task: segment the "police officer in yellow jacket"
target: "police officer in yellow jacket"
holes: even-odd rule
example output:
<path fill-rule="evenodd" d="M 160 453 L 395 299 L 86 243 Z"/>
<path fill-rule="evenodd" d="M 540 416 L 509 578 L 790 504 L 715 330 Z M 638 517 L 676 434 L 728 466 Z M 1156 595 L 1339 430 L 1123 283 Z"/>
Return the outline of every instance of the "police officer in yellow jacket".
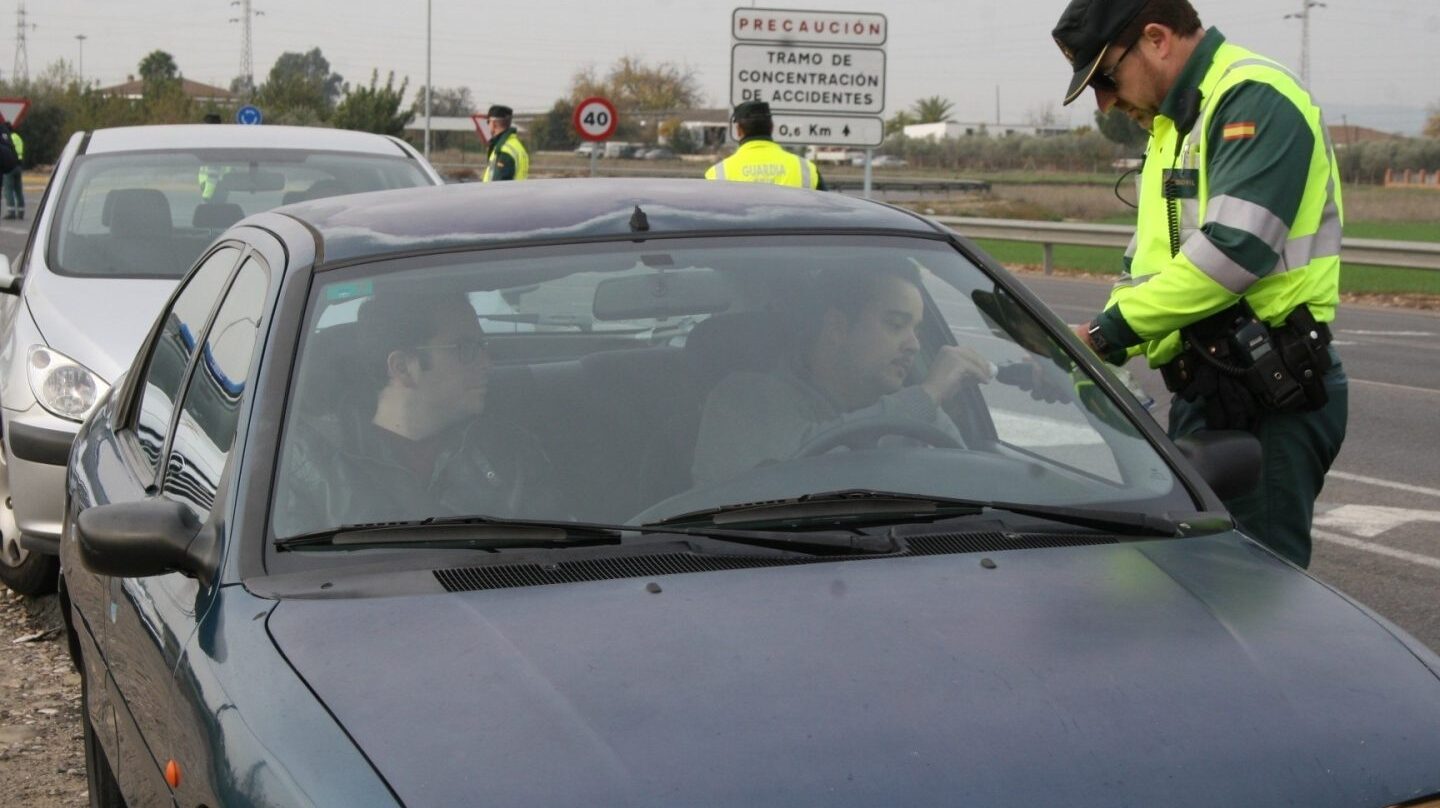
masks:
<path fill-rule="evenodd" d="M 530 160 L 527 151 L 519 139 L 518 134 L 512 125 L 513 111 L 510 107 L 496 104 L 488 109 L 488 124 L 490 136 L 487 167 L 482 182 L 527 180 Z"/>
<path fill-rule="evenodd" d="M 1076 334 L 1115 365 L 1143 353 L 1176 395 L 1170 411 L 1170 435 L 1177 438 L 1205 429 L 1244 429 L 1258 436 L 1264 453 L 1261 481 L 1252 492 L 1226 503 L 1249 534 L 1301 567 L 1310 563 L 1313 505 L 1344 438 L 1348 405 L 1346 380 L 1327 328 L 1338 305 L 1342 206 L 1336 159 L 1319 109 L 1306 88 L 1283 66 L 1228 42 L 1216 28 L 1205 30 L 1189 0 L 1071 0 L 1052 35 L 1074 69 L 1065 104 L 1092 88 L 1101 111 L 1119 108 L 1151 132 L 1141 176 L 1137 232 L 1125 259 L 1127 269 L 1103 311 Z"/>
<path fill-rule="evenodd" d="M 768 104 L 760 101 L 743 102 L 734 108 L 731 119 L 740 145 L 734 154 L 709 168 L 705 175 L 705 179 L 762 183 L 820 190 L 826 190 L 822 177 L 812 161 L 786 151 L 772 140 L 773 118 Z"/>

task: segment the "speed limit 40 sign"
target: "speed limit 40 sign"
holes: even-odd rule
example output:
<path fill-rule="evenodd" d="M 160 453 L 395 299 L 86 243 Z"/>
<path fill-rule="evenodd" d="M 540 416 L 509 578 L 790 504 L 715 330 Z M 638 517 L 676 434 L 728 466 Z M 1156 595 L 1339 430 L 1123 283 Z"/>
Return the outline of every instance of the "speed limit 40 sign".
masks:
<path fill-rule="evenodd" d="M 606 98 L 592 97 L 584 100 L 576 105 L 572 120 L 574 127 L 581 138 L 588 141 L 603 141 L 609 139 L 615 131 L 618 124 L 618 117 L 614 106 Z"/>

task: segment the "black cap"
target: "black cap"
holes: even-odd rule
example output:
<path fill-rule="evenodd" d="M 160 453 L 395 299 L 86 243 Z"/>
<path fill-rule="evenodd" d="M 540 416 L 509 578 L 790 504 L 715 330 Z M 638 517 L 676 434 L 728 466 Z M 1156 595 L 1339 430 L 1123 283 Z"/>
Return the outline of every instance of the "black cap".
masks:
<path fill-rule="evenodd" d="M 492 118 L 509 118 L 513 117 L 513 109 L 507 106 L 497 104 L 489 107 L 487 115 Z"/>
<path fill-rule="evenodd" d="M 1063 102 L 1067 106 L 1078 97 L 1089 83 L 1110 45 L 1137 17 L 1148 0 L 1071 0 L 1052 33 L 1055 41 L 1073 68 L 1074 72 Z"/>
<path fill-rule="evenodd" d="M 771 116 L 771 110 L 767 102 L 760 101 L 746 101 L 734 107 L 730 121 L 738 121 L 746 118 L 765 117 Z"/>

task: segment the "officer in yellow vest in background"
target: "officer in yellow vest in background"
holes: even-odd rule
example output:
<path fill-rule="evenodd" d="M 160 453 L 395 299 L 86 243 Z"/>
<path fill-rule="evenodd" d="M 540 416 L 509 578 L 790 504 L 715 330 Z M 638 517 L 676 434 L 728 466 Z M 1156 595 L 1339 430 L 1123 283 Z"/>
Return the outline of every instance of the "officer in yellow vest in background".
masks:
<path fill-rule="evenodd" d="M 482 182 L 517 180 L 525 180 L 528 176 L 529 156 L 512 125 L 513 111 L 509 106 L 493 105 L 488 109 L 488 125 L 491 136 L 489 145 L 488 162 Z"/>
<path fill-rule="evenodd" d="M 15 165 L 0 178 L 0 185 L 3 185 L 3 200 L 8 209 L 2 218 L 13 220 L 23 220 L 25 205 L 23 186 L 23 163 L 25 148 L 23 139 L 0 114 L 0 136 L 7 139 L 15 157 Z"/>
<path fill-rule="evenodd" d="M 750 100 L 735 107 L 731 119 L 740 145 L 733 155 L 710 167 L 704 176 L 707 180 L 716 180 L 763 183 L 826 191 L 822 177 L 812 161 L 788 152 L 772 140 L 773 120 L 768 103 Z"/>
<path fill-rule="evenodd" d="M 1302 568 L 1310 563 L 1313 505 L 1345 436 L 1349 389 L 1328 329 L 1337 309 L 1343 207 L 1336 159 L 1320 110 L 1306 88 L 1283 66 L 1228 42 L 1216 28 L 1205 30 L 1189 0 L 1071 0 L 1052 35 L 1074 70 L 1064 103 L 1068 104 L 1091 87 L 1101 112 L 1119 108 L 1151 133 L 1140 181 L 1137 232 L 1125 259 L 1126 270 L 1102 313 L 1075 333 L 1114 365 L 1143 353 L 1176 395 L 1170 410 L 1169 434 L 1174 439 L 1208 429 L 1243 429 L 1257 436 L 1263 448 L 1263 476 L 1254 490 L 1226 503 L 1245 531 Z"/>

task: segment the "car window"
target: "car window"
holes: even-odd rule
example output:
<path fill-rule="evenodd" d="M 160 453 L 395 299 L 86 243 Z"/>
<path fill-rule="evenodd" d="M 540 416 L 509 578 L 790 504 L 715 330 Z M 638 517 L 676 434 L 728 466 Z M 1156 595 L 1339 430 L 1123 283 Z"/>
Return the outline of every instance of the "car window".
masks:
<path fill-rule="evenodd" d="M 240 250 L 233 246 L 223 246 L 210 255 L 192 275 L 166 314 L 158 337 L 150 348 L 136 421 L 135 433 L 141 450 L 153 471 L 159 460 L 171 422 L 173 408 L 198 337 L 238 258 Z"/>
<path fill-rule="evenodd" d="M 433 183 L 415 161 L 406 157 L 274 149 L 201 149 L 127 153 L 105 153 L 79 156 L 66 184 L 52 231 L 49 264 L 58 274 L 117 277 L 180 277 L 203 249 L 227 228 L 247 216 L 281 205 L 345 194 L 429 185 Z"/>
<path fill-rule="evenodd" d="M 254 254 L 242 264 L 205 337 L 200 356 L 185 392 L 162 486 L 162 493 L 186 503 L 203 519 L 213 506 L 218 481 L 233 443 L 239 407 L 247 382 L 267 292 L 268 274 L 262 261 Z"/>
<path fill-rule="evenodd" d="M 286 415 L 272 511 L 276 536 L 292 536 L 344 525 L 468 515 L 621 523 L 651 520 L 703 508 L 854 489 L 1051 505 L 1099 504 L 1165 511 L 1195 506 L 1153 444 L 1122 409 L 1028 311 L 955 248 L 933 239 L 758 237 L 517 249 L 391 260 L 326 271 L 312 292 Z"/>

